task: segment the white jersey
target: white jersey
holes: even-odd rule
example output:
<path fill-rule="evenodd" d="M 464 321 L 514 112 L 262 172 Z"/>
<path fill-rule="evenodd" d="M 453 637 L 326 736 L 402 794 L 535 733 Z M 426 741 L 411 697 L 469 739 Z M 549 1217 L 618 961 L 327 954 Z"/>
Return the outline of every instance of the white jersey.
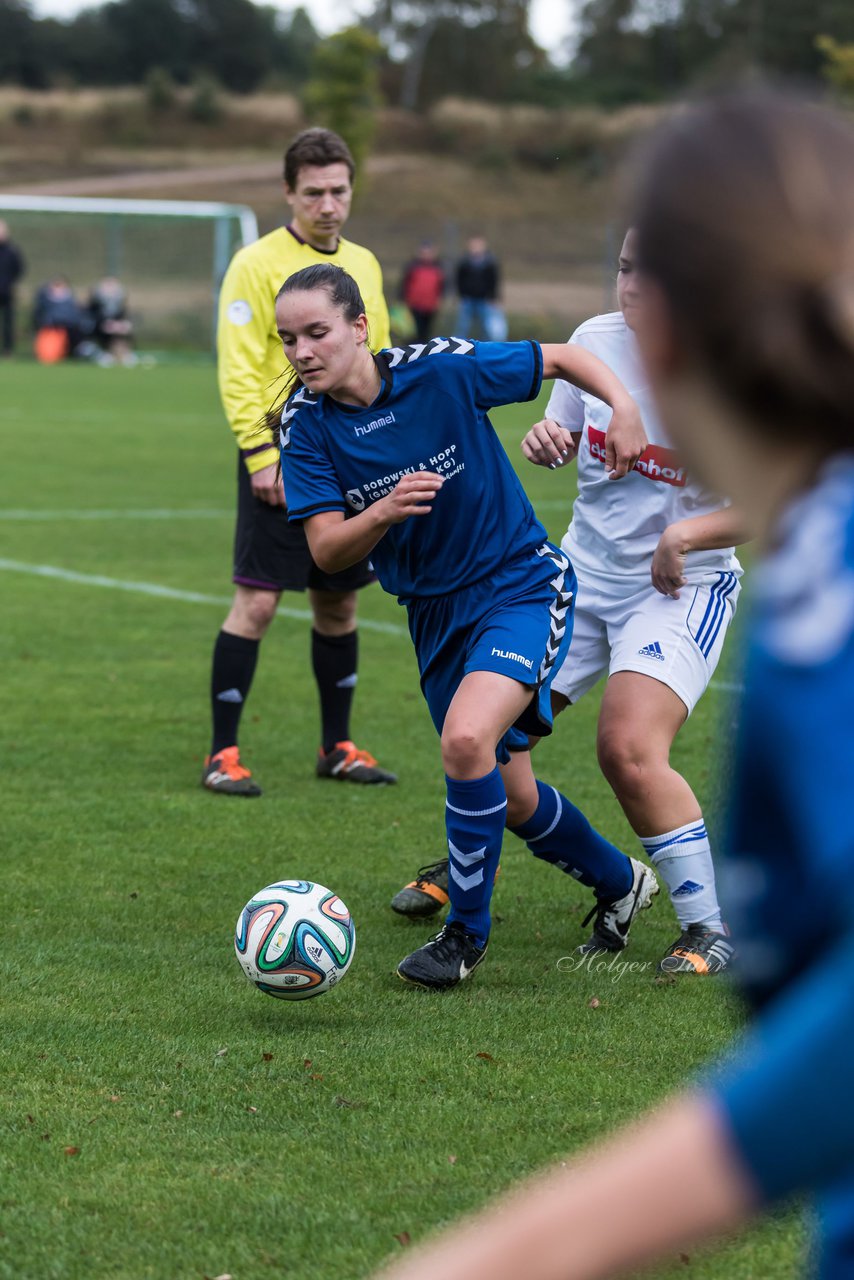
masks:
<path fill-rule="evenodd" d="M 578 450 L 578 490 L 569 527 L 561 545 L 578 571 L 649 580 L 651 561 L 662 531 L 673 522 L 718 511 L 726 503 L 693 481 L 674 451 L 655 410 L 634 337 L 620 311 L 595 317 L 582 324 L 569 339 L 599 357 L 621 380 L 638 405 L 649 443 L 632 473 L 617 481 L 609 480 L 605 471 L 605 437 L 612 411 L 604 402 L 565 381 L 556 381 L 545 414 L 572 432 L 582 432 Z M 689 552 L 684 570 L 689 581 L 712 570 L 741 574 L 733 548 Z"/>

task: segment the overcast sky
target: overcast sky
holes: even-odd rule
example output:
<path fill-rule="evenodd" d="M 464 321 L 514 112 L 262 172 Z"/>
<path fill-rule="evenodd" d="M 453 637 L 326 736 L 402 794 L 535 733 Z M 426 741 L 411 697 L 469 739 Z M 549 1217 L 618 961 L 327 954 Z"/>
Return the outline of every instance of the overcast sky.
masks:
<path fill-rule="evenodd" d="M 531 24 L 534 37 L 544 48 L 556 53 L 570 31 L 570 4 L 565 0 L 531 0 Z M 364 5 L 353 4 L 350 0 L 311 0 L 307 7 L 316 26 L 324 35 L 340 29 L 352 18 L 354 11 Z M 36 16 L 46 16 L 69 17 L 94 0 L 34 0 L 32 7 Z M 292 0 L 266 0 L 278 8 L 291 11 L 295 6 Z"/>

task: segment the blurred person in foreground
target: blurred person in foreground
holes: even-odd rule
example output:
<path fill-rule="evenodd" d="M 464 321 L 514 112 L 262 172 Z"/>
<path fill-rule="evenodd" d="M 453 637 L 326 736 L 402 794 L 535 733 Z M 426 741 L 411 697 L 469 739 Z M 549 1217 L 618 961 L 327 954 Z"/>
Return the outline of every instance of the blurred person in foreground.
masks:
<path fill-rule="evenodd" d="M 15 339 L 15 288 L 25 269 L 24 259 L 20 251 L 11 238 L 10 230 L 6 221 L 0 220 L 0 355 L 10 356 L 14 353 Z"/>
<path fill-rule="evenodd" d="M 475 1218 L 389 1268 L 386 1280 L 579 1280 L 618 1274 L 693 1241 L 731 1229 L 775 1202 L 806 1191 L 816 1197 L 819 1225 L 812 1271 L 824 1280 L 854 1277 L 854 1116 L 850 1085 L 854 1038 L 854 810 L 850 798 L 854 769 L 854 135 L 847 121 L 780 95 L 731 96 L 687 110 L 657 132 L 641 167 L 632 216 L 645 295 L 637 336 L 663 421 L 685 458 L 709 484 L 749 510 L 762 537 L 763 559 L 753 581 L 754 602 L 729 805 L 723 890 L 740 943 L 739 975 L 755 1019 L 743 1045 L 703 1079 L 602 1145 L 533 1180 Z"/>
<path fill-rule="evenodd" d="M 238 745 L 240 721 L 253 681 L 260 644 L 274 618 L 282 591 L 307 592 L 312 613 L 311 662 L 320 702 L 321 740 L 315 767 L 319 777 L 368 785 L 395 783 L 397 778 L 351 740 L 350 717 L 358 666 L 357 591 L 377 580 L 367 558 L 341 573 L 325 574 L 312 560 L 303 529 L 289 524 L 274 432 L 264 421 L 285 371 L 285 361 L 275 319 L 275 298 L 283 282 L 296 271 L 315 263 L 331 263 L 347 270 L 357 280 L 365 300 L 373 350 L 391 345 L 380 264 L 367 248 L 344 239 L 341 233 L 350 212 L 355 165 L 344 140 L 329 129 L 310 128 L 297 135 L 284 154 L 284 196 L 291 212 L 288 223 L 235 253 L 219 293 L 218 378 L 223 407 L 238 444 L 237 474 L 238 505 L 233 574 L 235 594 L 214 646 L 211 676 L 212 741 L 201 779 L 203 787 L 221 795 L 259 797 L 261 788 L 241 760 Z M 281 668 L 293 673 L 293 659 Z"/>

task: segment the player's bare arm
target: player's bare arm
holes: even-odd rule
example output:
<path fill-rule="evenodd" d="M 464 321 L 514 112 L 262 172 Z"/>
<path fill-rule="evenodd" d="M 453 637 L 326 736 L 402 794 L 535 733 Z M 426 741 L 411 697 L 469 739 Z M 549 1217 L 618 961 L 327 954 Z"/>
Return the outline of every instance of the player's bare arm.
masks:
<path fill-rule="evenodd" d="M 429 515 L 432 510 L 432 502 L 445 481 L 436 473 L 425 471 L 404 475 L 392 491 L 359 514 L 347 519 L 342 512 L 332 511 L 309 517 L 303 524 L 313 558 L 320 568 L 328 573 L 338 572 L 349 567 L 370 554 L 389 527 L 411 517 Z"/>
<path fill-rule="evenodd" d="M 571 461 L 576 455 L 581 432 L 574 433 L 563 427 L 554 420 L 546 418 L 535 424 L 521 441 L 522 454 L 533 464 L 553 469 Z"/>
<path fill-rule="evenodd" d="M 546 344 L 542 346 L 544 379 L 563 378 L 611 406 L 612 416 L 606 435 L 606 470 L 610 479 L 620 479 L 631 471 L 648 443 L 646 434 L 638 408 L 621 381 L 603 361 L 582 347 L 571 344 Z"/>
<path fill-rule="evenodd" d="M 691 551 L 713 550 L 740 545 L 750 540 L 753 535 L 742 512 L 732 506 L 714 512 L 676 521 L 667 527 L 662 534 L 654 554 L 651 569 L 652 584 L 659 593 L 679 599 L 679 588 L 685 585 L 685 559 Z"/>

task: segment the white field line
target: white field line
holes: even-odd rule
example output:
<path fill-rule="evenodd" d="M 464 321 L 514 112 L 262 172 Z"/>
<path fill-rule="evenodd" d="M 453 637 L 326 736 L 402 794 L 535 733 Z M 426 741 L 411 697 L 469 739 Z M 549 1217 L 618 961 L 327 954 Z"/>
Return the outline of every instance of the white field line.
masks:
<path fill-rule="evenodd" d="M 106 576 L 86 574 L 54 566 L 33 564 L 0 558 L 0 571 L 15 572 L 31 576 L 54 579 L 85 586 L 94 586 L 188 603 L 223 606 L 231 605 L 231 597 L 210 595 L 177 589 L 158 584 L 114 579 Z M 371 619 L 359 618 L 359 626 L 363 629 L 397 637 L 409 637 L 408 629 L 400 625 Z M 300 621 L 311 622 L 313 617 L 309 610 L 301 610 L 280 606 L 277 610 L 277 615 Z M 709 687 L 723 693 L 740 693 L 744 687 L 739 683 L 713 680 Z"/>
<path fill-rule="evenodd" d="M 49 509 L 39 510 L 15 509 L 0 509 L 0 521 L 21 522 L 94 521 L 129 520 L 192 520 L 200 518 L 224 518 L 232 516 L 233 512 L 226 509 L 153 509 L 96 509 L 62 510 Z"/>
<path fill-rule="evenodd" d="M 37 510 L 8 508 L 0 510 L 0 521 L 15 522 L 42 522 L 77 521 L 148 520 L 157 521 L 232 518 L 234 514 L 233 510 L 221 508 L 179 509 L 162 508 L 130 509 L 45 509 Z M 542 510 L 569 509 L 563 500 L 545 500 L 536 505 Z"/>
<path fill-rule="evenodd" d="M 54 579 L 85 586 L 94 586 L 114 590 L 189 603 L 222 606 L 230 605 L 231 597 L 210 595 L 171 588 L 163 585 L 136 581 L 121 580 L 99 575 L 85 574 L 49 565 L 32 564 L 0 558 L 0 571 L 16 572 L 31 576 Z M 361 617 L 359 624 L 361 628 L 397 637 L 408 636 L 407 627 Z M 307 622 L 313 621 L 311 611 L 280 606 L 277 610 L 277 615 Z"/>

